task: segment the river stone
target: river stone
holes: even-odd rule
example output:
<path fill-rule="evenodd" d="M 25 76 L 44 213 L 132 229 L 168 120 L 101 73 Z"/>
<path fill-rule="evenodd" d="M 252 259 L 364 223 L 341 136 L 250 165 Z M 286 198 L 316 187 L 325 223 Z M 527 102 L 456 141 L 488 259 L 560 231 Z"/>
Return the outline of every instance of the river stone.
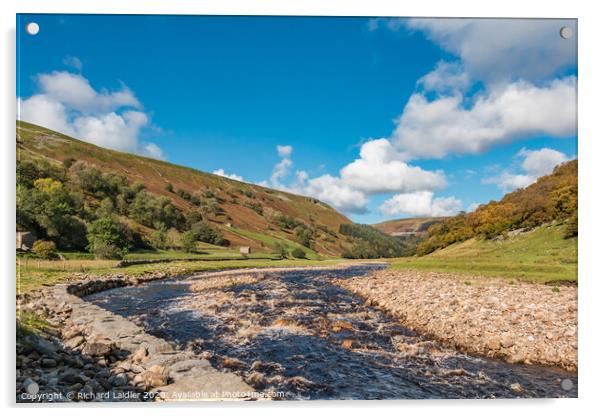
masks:
<path fill-rule="evenodd" d="M 139 363 L 145 360 L 148 355 L 148 351 L 146 347 L 145 346 L 141 346 L 136 350 L 132 356 L 132 361 L 135 363 Z"/>
<path fill-rule="evenodd" d="M 109 377 L 108 381 L 111 385 L 116 387 L 123 386 L 128 383 L 128 379 L 126 375 L 123 373 L 119 374 L 117 374 L 110 377 Z"/>
<path fill-rule="evenodd" d="M 81 335 L 77 335 L 73 337 L 64 342 L 65 346 L 69 348 L 74 349 L 81 345 L 84 341 L 84 339 Z"/>
<path fill-rule="evenodd" d="M 108 339 L 101 338 L 97 338 L 87 342 L 82 350 L 83 354 L 95 357 L 100 357 L 108 355 L 113 350 L 114 344 Z"/>
<path fill-rule="evenodd" d="M 501 342 L 502 347 L 507 348 L 509 348 L 513 346 L 514 345 L 514 341 L 509 335 L 505 335 L 502 339 Z"/>
<path fill-rule="evenodd" d="M 499 337 L 491 337 L 487 342 L 487 346 L 490 350 L 495 351 L 500 349 L 501 343 Z"/>
<path fill-rule="evenodd" d="M 166 385 L 169 377 L 169 368 L 161 365 L 153 365 L 150 369 L 145 372 L 141 374 L 141 380 L 143 384 L 147 387 L 155 388 L 160 387 Z"/>
<path fill-rule="evenodd" d="M 41 365 L 44 367 L 48 368 L 52 368 L 56 367 L 57 363 L 56 360 L 49 358 L 43 358 L 41 361 Z"/>

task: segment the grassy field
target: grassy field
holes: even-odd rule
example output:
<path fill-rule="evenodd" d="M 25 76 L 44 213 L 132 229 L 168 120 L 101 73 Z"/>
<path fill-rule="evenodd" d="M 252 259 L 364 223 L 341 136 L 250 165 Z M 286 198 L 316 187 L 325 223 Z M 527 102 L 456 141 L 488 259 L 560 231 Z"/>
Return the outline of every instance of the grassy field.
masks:
<path fill-rule="evenodd" d="M 289 252 L 290 253 L 293 249 L 298 248 L 302 249 L 305 252 L 308 259 L 318 259 L 320 258 L 319 254 L 309 248 L 305 247 L 300 244 L 284 238 L 280 238 L 265 234 L 242 229 L 233 227 L 231 227 L 230 230 L 242 236 L 250 238 L 254 240 L 262 242 L 267 247 L 273 248 L 276 244 L 284 245 Z"/>
<path fill-rule="evenodd" d="M 574 238 L 566 240 L 563 238 L 564 226 L 547 226 L 501 241 L 486 241 L 473 239 L 460 243 L 455 244 L 426 256 L 394 259 L 390 260 L 392 268 L 426 270 L 458 273 L 465 274 L 516 278 L 522 280 L 541 282 L 568 281 L 577 281 L 577 240 Z"/>
<path fill-rule="evenodd" d="M 58 261 L 42 261 L 39 269 L 35 260 L 29 260 L 27 265 L 22 261 L 17 263 L 17 293 L 22 293 L 46 286 L 69 281 L 75 272 L 81 272 L 77 265 L 85 264 L 85 272 L 94 275 L 121 274 L 131 276 L 138 276 L 154 272 L 165 272 L 175 276 L 204 271 L 246 268 L 266 267 L 327 266 L 350 261 L 345 259 L 314 260 L 306 259 L 291 259 L 277 260 L 255 259 L 250 258 L 245 260 L 233 260 L 221 261 L 209 260 L 187 261 L 153 264 L 135 265 L 124 268 L 116 268 L 117 261 L 111 260 L 73 260 L 64 262 Z M 62 263 L 66 263 L 65 270 Z"/>

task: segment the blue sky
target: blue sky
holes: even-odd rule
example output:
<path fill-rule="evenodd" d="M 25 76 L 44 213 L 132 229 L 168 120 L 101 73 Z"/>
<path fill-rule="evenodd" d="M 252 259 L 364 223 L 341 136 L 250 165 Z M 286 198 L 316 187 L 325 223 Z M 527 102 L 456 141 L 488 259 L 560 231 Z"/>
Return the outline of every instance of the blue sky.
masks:
<path fill-rule="evenodd" d="M 450 214 L 499 197 L 518 186 L 526 186 L 560 162 L 576 157 L 576 29 L 574 21 L 262 17 L 40 15 L 18 16 L 17 96 L 19 100 L 19 117 L 100 145 L 159 158 L 205 171 L 240 176 L 246 181 L 319 197 L 363 224 L 401 217 Z M 38 23 L 41 31 L 35 36 L 26 35 L 23 27 L 32 20 Z M 575 29 L 573 39 L 561 39 L 557 32 L 563 25 Z"/>

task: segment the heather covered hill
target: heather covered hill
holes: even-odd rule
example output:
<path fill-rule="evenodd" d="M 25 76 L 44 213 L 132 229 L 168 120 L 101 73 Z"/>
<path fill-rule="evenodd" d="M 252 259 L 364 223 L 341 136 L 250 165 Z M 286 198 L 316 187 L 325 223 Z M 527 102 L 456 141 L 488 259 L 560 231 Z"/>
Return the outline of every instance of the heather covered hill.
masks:
<path fill-rule="evenodd" d="M 87 246 L 84 230 L 93 222 L 108 215 L 117 219 L 128 228 L 130 247 L 183 246 L 182 237 L 189 231 L 202 237 L 201 241 L 214 245 L 249 246 L 258 251 L 291 253 L 295 248 L 301 249 L 310 259 L 319 256 L 340 256 L 349 239 L 338 232 L 341 225 L 351 223 L 349 219 L 321 201 L 230 179 L 162 161 L 102 148 L 26 122 L 17 121 L 17 228 L 35 232 L 38 237 L 55 241 L 59 248 L 80 250 Z M 77 235 L 79 239 L 65 238 L 66 234 Z M 53 212 L 42 212 L 41 205 Z"/>
<path fill-rule="evenodd" d="M 372 225 L 376 228 L 386 234 L 393 236 L 411 236 L 413 235 L 420 236 L 425 234 L 430 226 L 443 220 L 447 217 L 427 217 L 423 218 L 408 218 L 392 220 Z"/>

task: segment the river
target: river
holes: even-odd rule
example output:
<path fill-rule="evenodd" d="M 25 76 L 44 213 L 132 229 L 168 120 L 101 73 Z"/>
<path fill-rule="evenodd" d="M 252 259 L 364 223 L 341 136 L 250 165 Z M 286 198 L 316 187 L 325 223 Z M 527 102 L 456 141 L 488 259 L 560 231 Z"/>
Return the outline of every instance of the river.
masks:
<path fill-rule="evenodd" d="M 201 276 L 155 281 L 139 286 L 117 288 L 87 296 L 86 300 L 138 323 L 150 333 L 172 342 L 179 348 L 188 348 L 209 359 L 216 368 L 237 373 L 256 389 L 262 391 L 280 392 L 284 399 L 375 399 L 575 397 L 577 390 L 577 374 L 549 367 L 510 364 L 494 359 L 468 355 L 429 339 L 408 329 L 376 308 L 365 306 L 362 299 L 333 283 L 333 279 L 342 279 L 363 274 L 385 266 L 377 265 L 364 265 L 355 267 L 324 270 L 309 269 L 289 271 L 267 272 L 257 281 L 194 292 L 190 287 L 206 277 Z M 574 388 L 565 390 L 567 384 Z"/>

